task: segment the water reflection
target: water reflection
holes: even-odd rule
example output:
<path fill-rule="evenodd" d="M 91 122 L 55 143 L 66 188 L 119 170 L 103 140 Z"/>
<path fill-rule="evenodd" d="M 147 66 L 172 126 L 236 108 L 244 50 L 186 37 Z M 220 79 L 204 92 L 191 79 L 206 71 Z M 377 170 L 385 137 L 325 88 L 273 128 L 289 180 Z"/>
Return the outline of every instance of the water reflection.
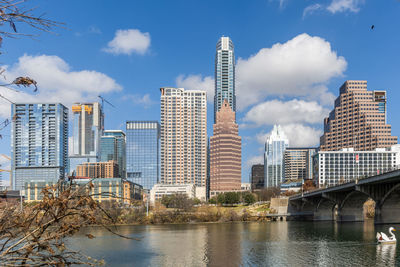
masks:
<path fill-rule="evenodd" d="M 375 226 L 370 223 L 344 223 L 340 224 L 329 222 L 267 222 L 263 223 L 237 223 L 215 224 L 142 226 L 129 226 L 117 228 L 120 233 L 140 239 L 140 241 L 122 239 L 100 228 L 90 228 L 86 230 L 97 236 L 91 241 L 82 234 L 73 237 L 71 241 L 77 249 L 81 249 L 87 254 L 97 258 L 104 258 L 109 266 L 278 266 L 396 266 L 400 264 L 396 245 L 377 245 L 375 238 L 376 231 L 386 230 L 387 226 Z"/>
<path fill-rule="evenodd" d="M 381 244 L 376 246 L 376 261 L 377 265 L 380 265 L 384 264 L 386 266 L 396 266 L 396 244 Z"/>

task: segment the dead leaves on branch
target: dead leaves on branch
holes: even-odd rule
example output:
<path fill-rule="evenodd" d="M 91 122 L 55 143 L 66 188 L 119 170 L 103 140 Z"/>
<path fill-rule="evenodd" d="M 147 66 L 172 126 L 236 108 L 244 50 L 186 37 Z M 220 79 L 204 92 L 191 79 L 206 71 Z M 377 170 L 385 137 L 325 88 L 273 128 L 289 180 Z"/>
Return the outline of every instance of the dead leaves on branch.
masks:
<path fill-rule="evenodd" d="M 18 87 L 23 86 L 23 87 L 27 87 L 31 86 L 31 85 L 35 87 L 34 92 L 38 91 L 37 90 L 37 82 L 31 78 L 29 77 L 18 77 L 11 83 L 17 85 Z"/>
<path fill-rule="evenodd" d="M 69 249 L 64 242 L 64 238 L 71 236 L 79 231 L 82 227 L 95 224 L 100 225 L 109 231 L 119 236 L 129 238 L 116 233 L 111 229 L 110 225 L 115 225 L 117 222 L 115 218 L 97 202 L 90 196 L 91 186 L 91 182 L 88 185 L 75 188 L 67 187 L 60 191 L 62 187 L 61 184 L 43 189 L 43 200 L 35 204 L 28 205 L 21 211 L 18 205 L 0 206 L 0 266 L 11 266 L 18 265 L 22 266 L 61 265 L 83 264 L 93 266 L 101 265 L 101 262 Z M 96 237 L 91 234 L 86 234 L 87 238 L 92 239 Z"/>

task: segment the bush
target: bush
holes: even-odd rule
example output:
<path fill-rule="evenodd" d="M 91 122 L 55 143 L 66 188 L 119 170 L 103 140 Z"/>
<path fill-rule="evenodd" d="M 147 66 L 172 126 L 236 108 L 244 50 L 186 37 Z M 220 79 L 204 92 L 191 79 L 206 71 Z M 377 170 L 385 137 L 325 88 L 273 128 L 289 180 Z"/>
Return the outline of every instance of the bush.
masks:
<path fill-rule="evenodd" d="M 172 208 L 181 209 L 185 211 L 187 211 L 191 210 L 194 204 L 194 202 L 191 198 L 190 200 L 186 194 L 175 194 L 173 195 L 166 195 L 162 197 L 161 202 L 164 205 L 168 208 Z"/>
<path fill-rule="evenodd" d="M 216 197 L 212 197 L 214 198 L 209 199 L 209 203 L 212 204 L 217 204 L 217 200 Z"/>

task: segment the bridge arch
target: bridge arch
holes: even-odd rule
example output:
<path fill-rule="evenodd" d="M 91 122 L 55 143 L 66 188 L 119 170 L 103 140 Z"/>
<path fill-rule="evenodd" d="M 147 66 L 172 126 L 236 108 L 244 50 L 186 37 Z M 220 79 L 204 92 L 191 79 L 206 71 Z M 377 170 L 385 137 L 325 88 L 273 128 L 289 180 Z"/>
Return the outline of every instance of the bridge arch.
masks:
<path fill-rule="evenodd" d="M 379 224 L 390 223 L 400 223 L 400 183 L 395 185 L 383 196 L 381 200 L 376 202 L 375 211 L 375 223 Z"/>
<path fill-rule="evenodd" d="M 334 220 L 334 212 L 336 204 L 337 203 L 329 199 L 323 198 L 321 198 L 318 203 L 314 214 L 314 220 L 320 221 L 325 220 Z"/>
<path fill-rule="evenodd" d="M 370 196 L 367 194 L 363 192 L 357 191 L 353 191 L 349 193 L 348 193 L 340 204 L 338 210 L 338 216 L 337 220 L 342 222 L 349 221 L 363 221 L 364 219 L 364 209 L 363 211 L 364 204 Z"/>

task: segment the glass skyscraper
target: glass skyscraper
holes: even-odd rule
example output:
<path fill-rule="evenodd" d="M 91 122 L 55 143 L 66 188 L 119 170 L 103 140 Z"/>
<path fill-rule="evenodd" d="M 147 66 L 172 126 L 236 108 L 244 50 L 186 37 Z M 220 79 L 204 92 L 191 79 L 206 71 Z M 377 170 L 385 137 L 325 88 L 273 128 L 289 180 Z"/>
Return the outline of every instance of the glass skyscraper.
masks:
<path fill-rule="evenodd" d="M 289 141 L 279 125 L 274 125 L 271 135 L 269 136 L 265 145 L 264 173 L 264 186 L 268 188 L 269 187 L 276 187 L 280 185 L 284 180 L 284 154 L 286 149 L 289 145 Z"/>
<path fill-rule="evenodd" d="M 160 124 L 156 121 L 126 121 L 126 178 L 130 181 L 143 186 L 144 189 L 149 190 L 157 183 L 159 182 L 160 150 L 159 146 L 160 134 Z"/>
<path fill-rule="evenodd" d="M 42 104 L 17 103 L 19 104 L 12 104 L 12 113 L 13 121 L 11 133 L 12 177 L 12 186 L 13 190 L 21 190 L 26 182 L 35 181 L 50 181 L 55 182 L 64 177 L 68 170 L 68 109 L 60 103 Z"/>
<path fill-rule="evenodd" d="M 228 37 L 221 37 L 217 43 L 216 49 L 215 66 L 215 85 L 214 108 L 214 124 L 216 121 L 216 114 L 220 109 L 223 104 L 225 98 L 227 99 L 230 106 L 236 114 L 236 106 L 235 83 L 235 65 L 234 48 L 232 40 Z"/>
<path fill-rule="evenodd" d="M 119 171 L 119 175 L 123 178 L 125 178 L 126 173 L 126 140 L 125 133 L 120 130 L 105 130 L 103 135 L 100 141 L 100 162 L 106 162 L 110 160 L 114 160 L 118 163 Z"/>

